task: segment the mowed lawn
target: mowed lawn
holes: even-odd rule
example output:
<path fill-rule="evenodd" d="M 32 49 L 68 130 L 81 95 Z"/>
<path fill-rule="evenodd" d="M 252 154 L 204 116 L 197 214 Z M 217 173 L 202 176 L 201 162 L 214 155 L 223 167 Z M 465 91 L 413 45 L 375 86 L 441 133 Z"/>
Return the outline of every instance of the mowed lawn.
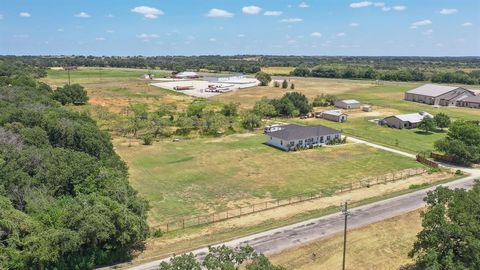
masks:
<path fill-rule="evenodd" d="M 454 120 L 480 120 L 480 109 L 445 107 L 436 108 L 432 106 L 403 100 L 405 92 L 424 83 L 383 82 L 379 85 L 372 81 L 356 80 L 344 80 L 313 78 L 303 78 L 291 77 L 296 86 L 295 91 L 302 92 L 311 100 L 320 93 L 336 95 L 340 99 L 358 99 L 361 103 L 372 105 L 374 109 L 372 113 L 362 113 L 358 111 L 344 111 L 351 116 L 346 123 L 338 123 L 317 119 L 300 120 L 299 118 L 281 119 L 274 119 L 280 122 L 292 122 L 307 125 L 320 124 L 340 129 L 348 136 L 353 136 L 384 145 L 414 153 L 434 150 L 434 142 L 446 136 L 446 130 L 433 133 L 426 134 L 417 129 L 411 130 L 399 130 L 377 125 L 367 120 L 378 119 L 397 114 L 415 113 L 421 111 L 425 111 L 434 115 L 442 112 L 448 115 Z M 293 90 L 270 87 L 259 87 L 233 92 L 213 97 L 224 102 L 239 102 L 242 107 L 251 109 L 255 102 L 263 97 L 274 98 L 280 97 L 285 93 Z M 333 108 L 316 108 L 317 112 Z M 464 86 L 471 89 L 471 86 Z"/>
<path fill-rule="evenodd" d="M 421 224 L 420 211 L 415 211 L 400 216 L 372 224 L 362 228 L 349 231 L 347 238 L 348 239 L 346 261 L 346 269 L 364 270 L 373 269 L 399 269 L 401 267 L 412 263 L 412 259 L 409 258 L 407 254 L 412 249 L 417 233 L 421 231 Z M 342 265 L 343 239 L 343 234 L 338 234 L 332 237 L 313 242 L 304 246 L 293 248 L 271 256 L 272 263 L 283 265 L 288 269 L 305 270 L 341 269 Z"/>
<path fill-rule="evenodd" d="M 178 142 L 158 142 L 151 146 L 136 145 L 129 147 L 127 141 L 115 140 L 115 146 L 117 151 L 130 167 L 131 182 L 135 189 L 148 199 L 152 208 L 150 214 L 153 225 L 175 217 L 206 213 L 236 206 L 243 206 L 273 198 L 285 198 L 309 192 L 330 192 L 343 184 L 359 180 L 368 176 L 382 175 L 394 171 L 422 166 L 413 160 L 390 153 L 358 144 L 353 144 L 287 153 L 263 144 L 265 137 L 260 134 L 244 134 L 218 138 L 210 138 L 189 140 Z"/>

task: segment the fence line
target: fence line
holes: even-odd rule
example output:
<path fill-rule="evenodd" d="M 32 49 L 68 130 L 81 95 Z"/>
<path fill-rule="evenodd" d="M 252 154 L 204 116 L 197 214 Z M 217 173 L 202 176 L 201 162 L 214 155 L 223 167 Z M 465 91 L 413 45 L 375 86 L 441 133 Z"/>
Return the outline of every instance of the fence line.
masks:
<path fill-rule="evenodd" d="M 153 226 L 154 228 L 167 232 L 205 224 L 218 222 L 250 214 L 272 209 L 284 206 L 331 196 L 332 195 L 359 189 L 401 180 L 414 176 L 424 174 L 427 170 L 423 168 L 417 168 L 415 169 L 408 169 L 396 172 L 392 172 L 387 174 L 375 177 L 369 177 L 356 182 L 345 184 L 336 189 L 337 190 L 328 189 L 318 192 L 307 193 L 294 196 L 288 198 L 271 200 L 243 207 L 239 207 L 223 211 L 189 217 L 180 218 L 157 226 Z"/>

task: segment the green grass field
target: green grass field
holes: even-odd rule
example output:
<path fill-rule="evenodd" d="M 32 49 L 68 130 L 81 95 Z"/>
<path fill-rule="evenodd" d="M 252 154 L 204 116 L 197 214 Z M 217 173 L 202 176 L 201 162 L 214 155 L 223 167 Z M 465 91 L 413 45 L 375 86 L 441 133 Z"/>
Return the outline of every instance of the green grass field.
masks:
<path fill-rule="evenodd" d="M 130 167 L 132 185 L 151 202 L 152 209 L 150 215 L 154 223 L 174 217 L 205 213 L 209 211 L 220 210 L 237 205 L 246 205 L 250 203 L 272 198 L 285 198 L 308 192 L 330 191 L 346 183 L 360 180 L 365 177 L 379 175 L 408 168 L 413 168 L 421 166 L 414 161 L 391 153 L 356 144 L 286 153 L 263 144 L 265 136 L 257 133 L 256 135 L 236 135 L 215 139 L 197 139 L 179 142 L 161 142 L 148 147 L 139 145 L 128 147 L 127 142 L 115 142 L 117 151 Z"/>
<path fill-rule="evenodd" d="M 303 93 L 310 99 L 322 93 L 335 95 L 340 99 L 356 99 L 365 104 L 374 105 L 374 111 L 369 114 L 362 114 L 357 111 L 345 112 L 351 115 L 350 119 L 345 123 L 338 123 L 317 119 L 301 120 L 297 118 L 287 119 L 276 119 L 282 122 L 293 122 L 303 124 L 320 124 L 343 130 L 346 135 L 359 137 L 366 140 L 415 153 L 432 150 L 435 141 L 445 136 L 445 132 L 425 134 L 416 129 L 412 130 L 401 130 L 382 127 L 368 121 L 369 120 L 382 118 L 396 114 L 412 113 L 420 111 L 426 111 L 434 115 L 441 112 L 445 113 L 453 119 L 476 120 L 480 119 L 480 110 L 468 108 L 437 108 L 427 105 L 403 100 L 405 91 L 420 85 L 419 83 L 391 83 L 387 82 L 382 85 L 376 85 L 370 81 L 339 80 L 310 78 L 294 78 L 293 80 L 297 86 L 295 90 Z M 251 108 L 255 102 L 265 96 L 271 98 L 277 98 L 283 95 L 287 90 L 270 87 L 258 87 L 213 97 L 224 102 L 234 101 L 239 102 L 243 108 Z M 327 110 L 327 108 L 316 108 L 317 111 Z"/>
<path fill-rule="evenodd" d="M 81 83 L 106 80 L 110 79 L 125 80 L 132 79 L 136 79 L 145 74 L 150 72 L 156 76 L 154 77 L 164 77 L 170 73 L 167 71 L 155 70 L 141 69 L 119 68 L 79 68 L 79 69 L 70 71 L 71 83 Z M 47 78 L 53 80 L 63 80 L 68 81 L 68 72 L 62 69 L 49 69 L 47 73 L 48 74 Z"/>

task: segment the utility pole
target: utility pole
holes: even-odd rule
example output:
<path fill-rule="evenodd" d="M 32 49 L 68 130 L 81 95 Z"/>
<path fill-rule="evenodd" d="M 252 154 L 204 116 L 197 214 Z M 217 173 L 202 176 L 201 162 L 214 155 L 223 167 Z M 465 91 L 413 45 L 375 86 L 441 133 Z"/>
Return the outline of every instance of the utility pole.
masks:
<path fill-rule="evenodd" d="M 346 260 L 346 252 L 347 234 L 347 223 L 348 217 L 350 214 L 348 211 L 348 201 L 345 201 L 342 207 L 342 213 L 344 216 L 344 238 L 343 255 L 343 259 L 342 270 L 345 270 Z"/>
<path fill-rule="evenodd" d="M 70 68 L 68 67 L 67 66 L 68 78 L 68 83 L 69 87 L 71 83 L 70 71 Z"/>

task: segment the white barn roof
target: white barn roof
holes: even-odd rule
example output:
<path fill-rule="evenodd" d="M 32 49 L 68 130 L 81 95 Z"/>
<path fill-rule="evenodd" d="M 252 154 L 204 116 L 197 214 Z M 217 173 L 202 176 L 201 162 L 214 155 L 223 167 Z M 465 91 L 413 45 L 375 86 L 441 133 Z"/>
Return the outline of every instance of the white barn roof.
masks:
<path fill-rule="evenodd" d="M 407 91 L 407 93 L 421 95 L 433 97 L 436 97 L 442 95 L 451 91 L 459 88 L 460 87 L 451 86 L 447 86 L 431 84 L 425 84 L 425 85 L 415 88 L 411 90 Z"/>
<path fill-rule="evenodd" d="M 340 110 L 330 110 L 322 112 L 324 114 L 325 114 L 336 116 L 340 116 L 345 114 Z"/>
<path fill-rule="evenodd" d="M 175 76 L 180 77 L 192 77 L 197 76 L 199 75 L 195 72 L 185 71 L 186 72 L 181 72 L 175 75 Z"/>
<path fill-rule="evenodd" d="M 432 115 L 426 112 L 417 112 L 419 113 L 406 114 L 393 116 L 395 117 L 401 120 L 401 121 L 413 123 L 418 123 L 422 121 L 423 119 L 424 118 L 428 116 L 429 117 L 433 117 Z"/>
<path fill-rule="evenodd" d="M 352 99 L 347 99 L 349 100 L 341 100 L 339 101 L 347 104 L 359 104 L 360 102 L 356 100 Z"/>

